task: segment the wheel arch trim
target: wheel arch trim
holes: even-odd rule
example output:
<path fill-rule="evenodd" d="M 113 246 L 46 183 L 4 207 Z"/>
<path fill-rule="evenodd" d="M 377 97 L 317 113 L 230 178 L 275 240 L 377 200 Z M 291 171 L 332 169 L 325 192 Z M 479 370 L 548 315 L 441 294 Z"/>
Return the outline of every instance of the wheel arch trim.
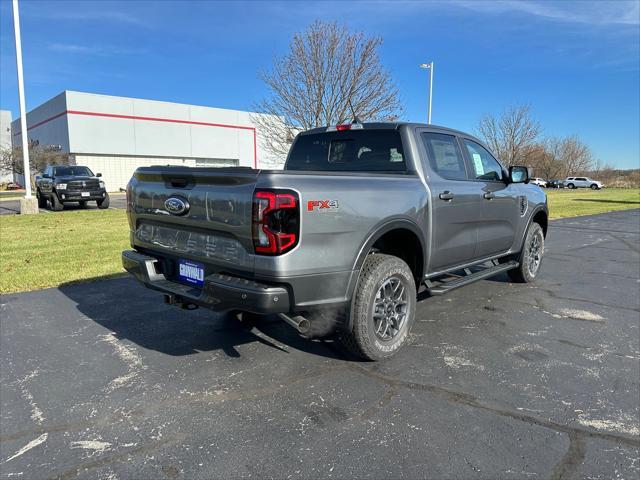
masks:
<path fill-rule="evenodd" d="M 362 244 L 352 268 L 353 273 L 349 281 L 347 288 L 348 309 L 351 310 L 351 304 L 353 300 L 353 294 L 359 281 L 359 273 L 370 250 L 377 240 L 390 231 L 403 229 L 408 230 L 415 234 L 419 241 L 422 249 L 423 257 L 423 273 L 426 265 L 426 242 L 423 233 L 416 223 L 405 218 L 398 218 L 385 221 L 377 225 L 368 233 L 366 239 Z M 347 321 L 345 327 L 349 330 L 352 325 L 350 315 L 347 315 Z"/>

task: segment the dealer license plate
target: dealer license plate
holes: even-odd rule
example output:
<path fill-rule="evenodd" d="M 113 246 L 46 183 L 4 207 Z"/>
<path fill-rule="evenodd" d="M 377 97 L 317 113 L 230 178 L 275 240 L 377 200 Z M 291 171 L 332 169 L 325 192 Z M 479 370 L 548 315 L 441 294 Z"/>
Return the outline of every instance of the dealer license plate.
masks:
<path fill-rule="evenodd" d="M 90 192 L 81 192 L 81 197 L 88 197 L 90 196 Z"/>
<path fill-rule="evenodd" d="M 198 286 L 202 286 L 204 283 L 204 265 L 200 263 L 188 260 L 180 259 L 178 266 L 178 276 L 180 280 L 186 283 Z"/>

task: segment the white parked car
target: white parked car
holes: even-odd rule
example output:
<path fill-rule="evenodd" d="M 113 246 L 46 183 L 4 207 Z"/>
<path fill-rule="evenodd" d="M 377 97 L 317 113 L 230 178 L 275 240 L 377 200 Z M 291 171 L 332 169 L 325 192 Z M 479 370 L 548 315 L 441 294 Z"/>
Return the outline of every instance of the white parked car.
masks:
<path fill-rule="evenodd" d="M 567 177 L 564 182 L 565 186 L 570 189 L 579 188 L 590 188 L 594 190 L 604 188 L 604 186 L 601 182 L 591 179 L 587 177 Z"/>
<path fill-rule="evenodd" d="M 545 179 L 535 177 L 531 179 L 530 183 L 537 185 L 542 188 L 547 187 L 547 181 L 543 180 Z"/>

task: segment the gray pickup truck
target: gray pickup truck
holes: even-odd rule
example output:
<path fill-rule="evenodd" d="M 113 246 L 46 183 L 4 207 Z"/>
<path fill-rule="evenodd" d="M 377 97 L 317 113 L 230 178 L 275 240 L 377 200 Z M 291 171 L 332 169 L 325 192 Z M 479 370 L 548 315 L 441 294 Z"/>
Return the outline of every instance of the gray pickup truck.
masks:
<path fill-rule="evenodd" d="M 132 249 L 122 253 L 123 267 L 148 287 L 164 293 L 165 302 L 189 309 L 203 306 L 218 311 L 246 312 L 243 315 L 275 314 L 307 336 L 332 333 L 357 356 L 377 360 L 393 355 L 406 340 L 415 317 L 417 290 L 423 287 L 432 296 L 506 271 L 515 282 L 532 282 L 537 275 L 543 253 L 548 215 L 546 196 L 539 187 L 529 184 L 529 169 L 517 165 L 506 170 L 476 137 L 447 128 L 409 123 L 355 123 L 300 132 L 291 147 L 284 170 L 258 170 L 247 168 L 196 168 L 163 166 L 138 168 L 127 187 L 127 205 Z"/>

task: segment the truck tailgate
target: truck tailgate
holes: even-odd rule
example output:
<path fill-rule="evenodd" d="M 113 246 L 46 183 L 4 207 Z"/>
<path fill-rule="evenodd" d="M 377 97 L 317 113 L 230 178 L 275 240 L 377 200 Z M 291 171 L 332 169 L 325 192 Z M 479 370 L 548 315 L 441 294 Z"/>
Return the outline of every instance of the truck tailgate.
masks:
<path fill-rule="evenodd" d="M 259 171 L 245 168 L 197 168 L 160 166 L 137 168 L 128 188 L 128 208 L 134 246 L 162 254 L 203 262 L 208 266 L 207 270 L 232 270 L 253 272 L 252 215 L 252 199 Z M 181 200 L 187 209 L 181 214 L 170 214 L 164 202 L 172 198 Z"/>

